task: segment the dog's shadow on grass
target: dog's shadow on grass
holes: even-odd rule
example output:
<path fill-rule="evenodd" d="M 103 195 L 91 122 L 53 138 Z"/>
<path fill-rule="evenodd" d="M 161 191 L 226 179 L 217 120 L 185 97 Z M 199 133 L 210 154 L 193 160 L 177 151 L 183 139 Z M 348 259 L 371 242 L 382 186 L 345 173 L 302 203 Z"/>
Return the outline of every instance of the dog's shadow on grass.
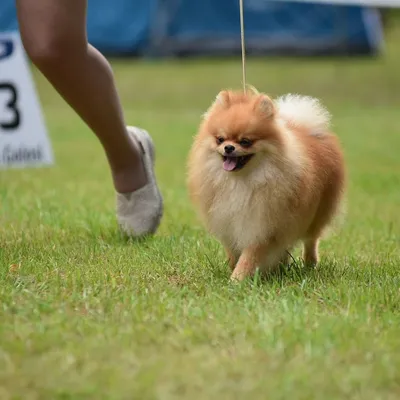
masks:
<path fill-rule="evenodd" d="M 328 281 L 332 282 L 337 280 L 345 272 L 346 268 L 341 268 L 344 266 L 339 266 L 337 260 L 327 258 L 320 261 L 317 266 L 308 266 L 300 256 L 295 257 L 290 253 L 289 263 L 281 264 L 276 268 L 268 273 L 257 270 L 254 275 L 243 280 L 244 284 L 249 283 L 252 285 L 262 285 L 266 286 L 277 285 L 283 286 L 295 284 L 301 284 L 305 281 L 317 281 L 324 282 Z M 227 260 L 221 254 L 217 246 L 212 254 L 210 249 L 202 253 L 202 257 L 199 257 L 198 268 L 206 268 L 208 273 L 218 280 L 224 281 L 228 280 L 229 283 L 233 283 L 240 284 L 241 282 L 230 281 L 229 278 L 232 271 Z"/>
<path fill-rule="evenodd" d="M 266 284 L 273 282 L 281 282 L 281 283 L 290 281 L 295 282 L 300 282 L 304 280 L 304 278 L 309 277 L 316 274 L 316 267 L 305 264 L 303 260 L 300 259 L 294 260 L 287 264 L 280 264 L 277 268 L 270 272 L 262 273 L 257 272 L 253 279 L 256 280 L 258 279 L 261 283 Z"/>
<path fill-rule="evenodd" d="M 244 282 L 247 282 L 253 285 L 257 285 L 270 286 L 270 285 L 289 286 L 295 284 L 301 285 L 306 281 L 333 281 L 337 279 L 337 274 L 338 272 L 333 264 L 326 260 L 325 262 L 320 263 L 316 266 L 312 266 L 305 264 L 301 258 L 291 260 L 291 262 L 287 264 L 282 264 L 274 270 L 267 273 L 257 270 L 255 275 L 244 280 Z"/>

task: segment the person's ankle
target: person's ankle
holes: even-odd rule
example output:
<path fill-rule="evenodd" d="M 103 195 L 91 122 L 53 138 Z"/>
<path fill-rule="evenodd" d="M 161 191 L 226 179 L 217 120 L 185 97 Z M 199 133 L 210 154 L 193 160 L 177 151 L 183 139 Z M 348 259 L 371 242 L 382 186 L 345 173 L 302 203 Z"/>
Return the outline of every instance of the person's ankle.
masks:
<path fill-rule="evenodd" d="M 115 190 L 119 193 L 128 193 L 133 192 L 142 188 L 148 183 L 144 167 L 141 161 L 138 165 L 127 168 L 115 170 L 116 169 L 112 170 L 112 176 Z"/>

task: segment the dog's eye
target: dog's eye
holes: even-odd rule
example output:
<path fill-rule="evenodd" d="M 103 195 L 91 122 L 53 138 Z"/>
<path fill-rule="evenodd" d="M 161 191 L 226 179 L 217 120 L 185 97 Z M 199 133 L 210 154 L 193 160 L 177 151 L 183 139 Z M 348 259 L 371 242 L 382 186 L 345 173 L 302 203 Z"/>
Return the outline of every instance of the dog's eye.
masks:
<path fill-rule="evenodd" d="M 250 147 L 252 145 L 252 141 L 248 139 L 244 139 L 246 138 L 242 139 L 241 139 L 239 143 L 242 147 Z"/>
<path fill-rule="evenodd" d="M 217 139 L 217 143 L 220 144 L 224 142 L 226 140 L 222 137 L 218 137 Z"/>

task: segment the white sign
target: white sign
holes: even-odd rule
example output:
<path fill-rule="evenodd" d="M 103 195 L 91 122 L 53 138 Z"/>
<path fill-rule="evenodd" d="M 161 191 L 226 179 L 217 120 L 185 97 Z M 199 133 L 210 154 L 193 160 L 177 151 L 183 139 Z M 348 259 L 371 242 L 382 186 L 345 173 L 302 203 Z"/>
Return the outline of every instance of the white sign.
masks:
<path fill-rule="evenodd" d="M 30 167 L 53 164 L 53 153 L 42 114 L 41 109 L 23 47 L 18 33 L 0 33 L 0 168 Z"/>

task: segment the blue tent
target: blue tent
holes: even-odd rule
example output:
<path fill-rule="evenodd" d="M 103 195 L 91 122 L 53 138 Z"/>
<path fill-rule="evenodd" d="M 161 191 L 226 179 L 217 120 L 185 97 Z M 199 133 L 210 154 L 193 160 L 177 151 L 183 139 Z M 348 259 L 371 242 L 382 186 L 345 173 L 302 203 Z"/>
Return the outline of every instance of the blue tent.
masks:
<path fill-rule="evenodd" d="M 374 53 L 379 50 L 382 39 L 382 28 L 377 10 L 358 6 L 334 6 L 336 5 L 263 0 L 244 0 L 246 42 L 247 50 L 252 53 L 285 54 L 325 54 Z M 170 16 L 161 48 L 166 52 L 175 53 L 223 53 L 238 52 L 240 48 L 239 13 L 239 0 L 204 0 L 200 1 L 178 0 Z"/>
<path fill-rule="evenodd" d="M 238 0 L 113 0 L 89 0 L 87 25 L 89 41 L 106 54 L 115 54 L 166 56 L 194 54 L 204 55 L 217 54 L 232 54 L 240 51 L 239 18 Z M 355 6 L 339 6 L 333 5 L 264 0 L 244 0 L 245 12 L 246 46 L 249 53 L 266 54 L 373 54 L 378 52 L 383 41 L 382 28 L 377 9 Z M 0 5 L 0 32 L 17 28 L 14 0 L 1 0 Z"/>

